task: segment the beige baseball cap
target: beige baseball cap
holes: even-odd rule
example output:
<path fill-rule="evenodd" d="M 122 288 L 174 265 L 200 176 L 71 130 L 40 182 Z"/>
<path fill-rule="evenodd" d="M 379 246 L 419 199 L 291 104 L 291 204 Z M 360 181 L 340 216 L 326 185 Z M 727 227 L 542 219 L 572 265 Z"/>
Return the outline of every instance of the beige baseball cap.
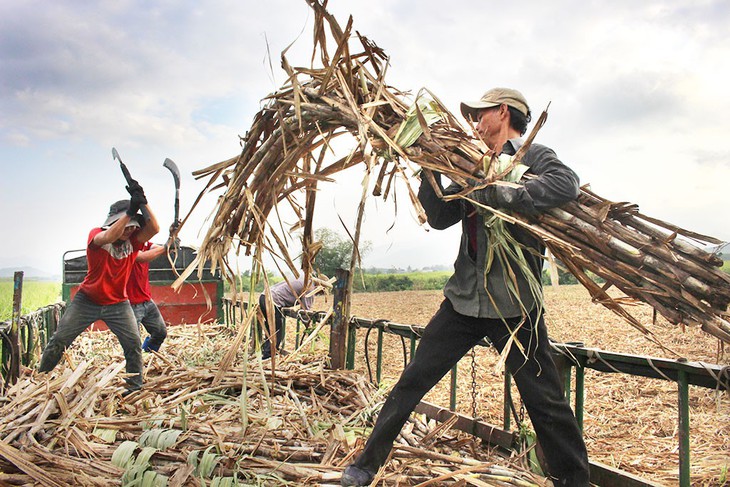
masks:
<path fill-rule="evenodd" d="M 479 101 L 467 102 L 462 102 L 460 107 L 462 115 L 468 120 L 470 117 L 475 120 L 477 111 L 481 109 L 493 107 L 505 104 L 516 109 L 526 116 L 529 111 L 529 107 L 525 98 L 520 92 L 514 89 L 500 87 L 491 89 L 484 93 Z"/>

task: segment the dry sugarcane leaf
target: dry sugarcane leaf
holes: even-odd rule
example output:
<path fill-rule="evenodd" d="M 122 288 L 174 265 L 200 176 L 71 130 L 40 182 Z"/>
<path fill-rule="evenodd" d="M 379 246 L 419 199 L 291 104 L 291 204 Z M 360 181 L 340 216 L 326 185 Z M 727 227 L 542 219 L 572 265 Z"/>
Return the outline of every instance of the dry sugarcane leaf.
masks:
<path fill-rule="evenodd" d="M 271 250 L 270 238 L 284 267 L 297 274 L 295 262 L 288 254 L 287 228 L 273 229 L 269 217 L 278 204 L 288 204 L 297 215 L 305 215 L 306 236 L 303 240 L 301 267 L 309 276 L 317 250 L 310 233 L 314 224 L 317 188 L 346 168 L 359 164 L 366 174 L 382 163 L 373 193 L 379 195 L 386 175 L 390 174 L 384 198 L 396 193 L 389 188 L 403 176 L 411 202 L 422 222 L 426 218 L 405 172 L 408 164 L 422 168 L 426 183 L 438 190 L 432 172 L 437 171 L 460 184 L 475 176 L 491 183 L 503 176 L 491 166 L 483 174 L 482 163 L 493 155 L 434 95 L 430 95 L 442 116 L 432 124 L 421 106 L 412 102 L 404 91 L 387 85 L 385 77 L 390 59 L 371 41 L 362 36 L 350 38 L 352 18 L 343 30 L 320 2 L 308 0 L 315 13 L 312 61 L 319 59 L 320 65 L 303 68 L 293 67 L 282 53 L 282 64 L 288 77 L 284 86 L 269 97 L 244 138 L 242 154 L 195 172 L 210 177 L 206 189 L 220 185 L 226 188 L 201 246 L 197 267 L 206 259 L 225 270 L 229 251 L 244 249 L 248 256 L 254 247 Z M 566 266 L 594 296 L 602 296 L 587 276 L 595 274 L 606 279 L 632 298 L 649 304 L 677 327 L 693 322 L 721 340 L 728 341 L 726 326 L 727 304 L 724 297 L 730 295 L 730 276 L 714 271 L 719 259 L 694 243 L 714 243 L 718 240 L 692 232 L 641 214 L 636 205 L 627 202 L 613 203 L 583 187 L 571 220 L 562 222 L 555 213 L 545 212 L 536 222 L 504 212 L 494 212 L 497 216 L 529 230 L 556 249 L 562 248 L 561 258 L 572 261 Z M 347 133 L 355 140 L 347 155 L 331 163 L 313 153 L 324 145 L 334 150 L 331 139 Z M 422 134 L 409 149 L 400 146 L 393 135 L 405 120 L 410 106 Z M 621 302 L 602 298 L 598 300 L 615 311 L 636 327 L 644 326 L 631 319 Z M 526 151 L 547 119 L 544 111 L 514 161 Z M 354 224 L 356 246 L 360 239 L 363 199 Z M 364 52 L 355 53 L 349 42 L 360 43 Z M 467 191 L 449 198 L 470 199 Z M 592 229 L 588 236 L 572 225 Z M 310 168 L 312 157 L 320 161 L 314 171 Z M 297 196 L 306 195 L 303 212 Z"/>

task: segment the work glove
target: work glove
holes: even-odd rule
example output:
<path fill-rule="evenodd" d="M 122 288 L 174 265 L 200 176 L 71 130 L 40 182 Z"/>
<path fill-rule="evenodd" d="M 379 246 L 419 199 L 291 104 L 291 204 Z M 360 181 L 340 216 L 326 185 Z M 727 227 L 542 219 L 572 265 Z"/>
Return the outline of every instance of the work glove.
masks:
<path fill-rule="evenodd" d="M 139 208 L 148 203 L 147 199 L 141 187 L 137 188 L 131 195 L 131 202 L 137 204 Z"/>
<path fill-rule="evenodd" d="M 131 197 L 133 195 L 135 191 L 142 190 L 142 188 L 140 184 L 134 179 L 129 179 L 128 181 L 128 185 L 125 187 Z"/>
<path fill-rule="evenodd" d="M 528 193 L 519 187 L 492 184 L 483 189 L 474 191 L 472 195 L 476 201 L 496 209 L 505 209 L 512 210 L 525 216 L 535 218 L 540 214 L 535 207 Z"/>
<path fill-rule="evenodd" d="M 147 200 L 143 189 L 139 183 L 135 180 L 131 179 L 126 187 L 126 191 L 127 190 L 131 197 L 132 201 L 136 200 L 140 207 L 147 204 Z"/>
<path fill-rule="evenodd" d="M 164 245 L 166 251 L 169 251 L 171 248 L 176 250 L 179 248 L 180 244 L 180 239 L 176 237 L 174 238 L 170 237 L 168 239 Z"/>
<path fill-rule="evenodd" d="M 130 204 L 127 210 L 126 209 L 126 214 L 131 218 L 135 218 L 140 208 L 140 206 L 139 202 L 134 200 L 134 198 L 130 199 Z"/>

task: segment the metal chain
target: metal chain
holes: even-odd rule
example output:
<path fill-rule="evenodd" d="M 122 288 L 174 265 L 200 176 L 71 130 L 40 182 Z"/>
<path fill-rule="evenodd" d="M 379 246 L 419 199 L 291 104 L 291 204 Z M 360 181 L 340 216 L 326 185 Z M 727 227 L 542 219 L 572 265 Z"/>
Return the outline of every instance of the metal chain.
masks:
<path fill-rule="evenodd" d="M 476 364 L 476 346 L 471 349 L 471 376 L 472 382 L 471 381 L 472 410 L 472 416 L 475 420 L 478 416 L 477 409 L 477 387 Z"/>
<path fill-rule="evenodd" d="M 524 403 L 521 399 L 520 401 L 520 406 L 519 417 L 518 419 L 520 424 L 523 424 L 525 420 L 525 408 Z"/>

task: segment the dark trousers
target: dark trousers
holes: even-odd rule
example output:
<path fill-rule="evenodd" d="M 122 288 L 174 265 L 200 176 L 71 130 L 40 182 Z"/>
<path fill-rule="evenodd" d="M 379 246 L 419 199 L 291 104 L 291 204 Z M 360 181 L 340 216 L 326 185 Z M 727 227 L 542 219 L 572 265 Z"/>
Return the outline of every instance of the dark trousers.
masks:
<path fill-rule="evenodd" d="M 474 318 L 456 313 L 449 300 L 445 300 L 426 328 L 413 358 L 388 396 L 362 454 L 354 463 L 358 467 L 376 471 L 384 464 L 392 448 L 393 443 L 410 414 L 426 393 L 475 345 L 486 335 L 500 353 L 504 349 L 510 335 L 507 326 L 514 328 L 520 322 L 520 318 L 506 319 L 507 324 L 498 319 Z M 543 450 L 552 476 L 558 479 L 556 485 L 575 486 L 587 486 L 589 481 L 589 467 L 585 444 L 572 411 L 562 392 L 559 375 L 550 354 L 547 332 L 543 318 L 534 311 L 516 334 L 528 357 L 528 359 L 512 344 L 507 359 L 507 368 L 512 374 Z"/>
<path fill-rule="evenodd" d="M 152 350 L 158 351 L 166 337 L 167 333 L 165 322 L 157 306 L 152 299 L 145 302 L 132 305 L 132 309 L 137 323 L 141 324 L 150 335 L 147 347 Z"/>
<path fill-rule="evenodd" d="M 48 372 L 54 369 L 62 357 L 63 353 L 84 330 L 97 320 L 103 320 L 110 330 L 116 335 L 123 350 L 126 361 L 126 372 L 131 375 L 126 378 L 127 388 L 131 390 L 136 390 L 142 388 L 142 369 L 143 365 L 139 331 L 132 309 L 128 301 L 110 305 L 99 305 L 95 303 L 84 294 L 79 292 L 74 297 L 61 318 L 56 331 L 48 342 L 43 351 L 39 366 L 39 372 Z"/>
<path fill-rule="evenodd" d="M 262 294 L 259 300 L 259 304 L 264 317 L 264 323 L 263 325 L 266 329 L 263 334 L 264 339 L 263 339 L 261 347 L 262 353 L 262 358 L 267 358 L 271 356 L 271 343 L 269 337 L 269 327 L 268 323 L 269 315 L 266 303 L 266 299 L 264 294 Z M 282 331 L 285 318 L 279 306 L 274 303 L 274 315 L 277 350 L 281 350 L 283 345 L 282 338 L 283 333 Z M 260 333 L 258 337 L 262 337 Z"/>

